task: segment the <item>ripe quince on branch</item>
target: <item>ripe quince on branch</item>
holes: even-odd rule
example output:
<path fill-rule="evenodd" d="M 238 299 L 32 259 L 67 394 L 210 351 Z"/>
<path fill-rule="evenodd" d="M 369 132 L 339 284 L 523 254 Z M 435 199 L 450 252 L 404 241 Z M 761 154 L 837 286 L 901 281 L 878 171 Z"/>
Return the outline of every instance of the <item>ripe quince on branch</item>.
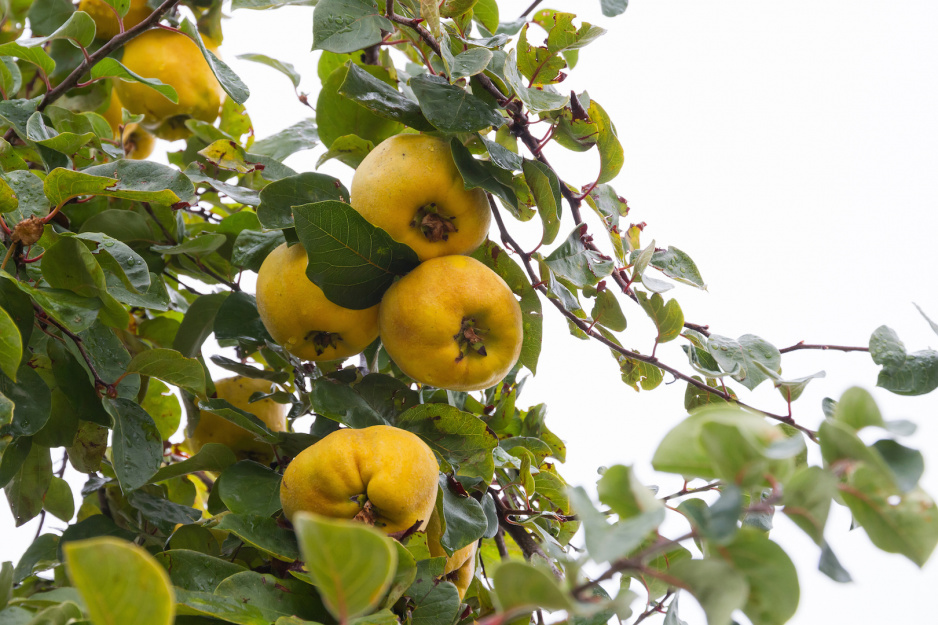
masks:
<path fill-rule="evenodd" d="M 311 361 L 325 361 L 345 358 L 359 353 L 378 337 L 378 305 L 360 311 L 347 309 L 329 301 L 320 288 L 309 280 L 305 272 L 309 257 L 301 244 L 289 247 L 284 243 L 272 251 L 264 261 L 258 273 L 256 293 L 258 313 L 271 336 L 288 351 L 300 358 Z"/>
<path fill-rule="evenodd" d="M 226 445 L 233 450 L 239 460 L 249 459 L 268 465 L 275 455 L 270 444 L 257 440 L 254 434 L 211 412 L 201 411 L 199 421 L 194 430 L 187 440 L 187 446 L 194 455 L 207 443 L 218 443 Z M 270 399 L 263 399 L 253 403 L 249 402 L 251 395 L 257 392 L 266 393 L 270 392 L 270 383 L 265 380 L 236 376 L 216 381 L 215 387 L 218 398 L 226 400 L 235 407 L 255 415 L 272 431 L 278 432 L 287 430 L 286 415 L 287 407 Z"/>
<path fill-rule="evenodd" d="M 430 135 L 400 134 L 385 140 L 372 150 L 357 168 L 352 180 L 350 203 L 366 220 L 388 232 L 392 238 L 411 247 L 421 260 L 444 255 L 472 253 L 486 239 L 491 219 L 490 207 L 482 188 L 466 189 L 461 175 L 455 164 L 449 143 Z"/>
<path fill-rule="evenodd" d="M 519 359 L 523 337 L 521 309 L 510 288 L 495 272 L 471 257 L 454 255 L 435 258 L 426 261 L 391 286 L 383 296 L 379 311 L 379 329 L 382 342 L 389 356 L 402 371 L 415 380 L 435 387 L 461 391 L 470 391 L 488 388 L 501 381 Z"/>
<path fill-rule="evenodd" d="M 168 140 L 186 138 L 191 133 L 183 124 L 190 118 L 212 123 L 218 116 L 224 92 L 195 42 L 184 34 L 162 29 L 151 29 L 132 39 L 125 45 L 121 62 L 131 71 L 145 78 L 154 78 L 174 87 L 178 96 L 178 102 L 174 103 L 143 83 L 115 80 L 115 88 L 125 108 L 135 114 L 144 114 L 143 125 L 152 130 L 157 137 Z M 217 46 L 207 38 L 203 38 L 206 48 L 215 53 Z"/>
<path fill-rule="evenodd" d="M 106 3 L 101 0 L 81 0 L 77 9 L 88 14 L 94 20 L 96 27 L 95 37 L 107 41 L 120 33 L 120 28 L 115 11 Z M 138 25 L 152 13 L 152 9 L 147 6 L 147 0 L 131 0 L 127 14 L 122 19 L 125 31 Z"/>
<path fill-rule="evenodd" d="M 419 437 L 408 431 L 385 425 L 377 425 L 361 429 L 342 429 L 331 433 L 296 456 L 284 472 L 280 494 L 284 514 L 290 519 L 299 511 L 308 511 L 330 517 L 362 520 L 389 534 L 401 533 L 413 528 L 420 530 L 427 526 L 436 501 L 439 467 L 433 452 Z"/>

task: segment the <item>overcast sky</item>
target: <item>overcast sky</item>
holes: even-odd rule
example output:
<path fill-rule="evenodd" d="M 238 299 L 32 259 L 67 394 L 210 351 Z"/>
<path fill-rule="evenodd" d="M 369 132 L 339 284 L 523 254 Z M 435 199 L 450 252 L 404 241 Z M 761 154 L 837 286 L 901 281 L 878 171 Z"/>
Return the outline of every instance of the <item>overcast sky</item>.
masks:
<path fill-rule="evenodd" d="M 626 222 L 647 222 L 643 241 L 679 247 L 694 258 L 710 288 L 704 293 L 682 286 L 666 294 L 679 300 L 687 319 L 731 338 L 752 332 L 782 348 L 797 342 L 866 345 L 872 330 L 884 323 L 895 329 L 912 351 L 938 345 L 938 339 L 912 305 L 913 301 L 938 320 L 938 295 L 933 274 L 938 254 L 934 241 L 938 227 L 938 121 L 938 41 L 934 36 L 938 5 L 927 1 L 869 2 L 634 0 L 625 15 L 610 20 L 599 13 L 599 0 L 575 0 L 544 5 L 572 12 L 611 31 L 585 50 L 563 88 L 588 91 L 611 115 L 625 150 L 626 164 L 613 185 L 633 209 Z M 548 403 L 548 425 L 568 442 L 568 462 L 560 469 L 571 483 L 592 486 L 598 465 L 634 464 L 639 477 L 667 493 L 680 489 L 681 480 L 650 470 L 651 455 L 664 434 L 683 417 L 683 383 L 639 394 L 623 384 L 605 347 L 569 337 L 565 323 L 546 306 L 545 339 L 538 376 L 526 385 L 521 404 Z M 921 619 L 921 600 L 938 585 L 938 566 L 931 562 L 922 573 L 904 558 L 876 551 L 861 530 L 848 533 L 849 513 L 835 505 L 825 535 L 856 583 L 839 586 L 815 571 L 819 550 L 779 514 L 773 536 L 797 562 L 801 584 L 801 608 L 792 622 L 801 625 L 829 622 L 913 622 Z M 271 69 L 234 58 L 252 51 L 293 63 L 304 78 L 301 90 L 315 92 L 317 54 L 311 52 L 311 10 L 299 8 L 260 13 L 239 10 L 226 25 L 222 54 L 253 90 L 248 106 L 258 138 L 267 136 L 313 113 L 296 100 L 288 80 Z M 877 369 L 866 354 L 797 352 L 782 359 L 786 378 L 827 371 L 827 378 L 814 381 L 795 406 L 795 419 L 813 429 L 821 422 L 820 401 L 858 383 L 872 390 L 887 419 L 910 418 L 919 424 L 918 434 L 902 442 L 926 453 L 925 489 L 938 494 L 938 395 L 904 399 L 874 387 Z M 563 179 L 580 187 L 596 178 L 596 154 L 571 155 L 558 148 L 548 153 Z M 626 303 L 624 345 L 648 353 L 655 333 L 639 307 Z M 36 531 L 32 524 L 11 534 L 10 510 L 0 505 L 4 536 L 0 559 L 16 559 Z M 754 394 L 735 386 L 744 401 L 775 412 L 785 412 L 780 396 L 765 383 Z M 688 371 L 677 341 L 659 348 L 657 356 Z M 293 157 L 287 162 L 300 172 L 313 170 L 319 151 Z M 682 614 L 689 623 L 704 622 L 689 597 L 682 597 Z M 503 20 L 515 18 L 530 2 L 503 2 Z M 351 182 L 351 169 L 332 162 L 321 170 Z M 540 233 L 508 220 L 524 242 L 536 241 Z M 685 531 L 679 522 L 666 526 L 670 536 Z M 565 220 L 563 236 L 573 227 Z"/>

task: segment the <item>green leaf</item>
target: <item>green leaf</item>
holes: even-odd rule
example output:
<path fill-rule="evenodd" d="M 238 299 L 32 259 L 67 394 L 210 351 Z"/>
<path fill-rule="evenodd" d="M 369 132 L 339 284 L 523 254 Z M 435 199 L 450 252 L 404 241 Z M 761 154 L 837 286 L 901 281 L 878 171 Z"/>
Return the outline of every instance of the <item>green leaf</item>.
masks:
<path fill-rule="evenodd" d="M 414 583 L 405 591 L 405 595 L 413 599 L 417 605 L 413 611 L 411 618 L 412 625 L 436 625 L 440 623 L 451 623 L 455 621 L 458 615 L 460 604 L 458 592 L 456 588 L 451 582 L 442 580 L 445 563 L 445 558 L 424 559 L 417 562 L 417 572 Z"/>
<path fill-rule="evenodd" d="M 454 161 L 463 179 L 465 189 L 481 188 L 497 196 L 513 209 L 518 205 L 518 199 L 510 183 L 503 174 L 502 170 L 492 163 L 475 159 L 464 145 L 454 137 L 450 142 Z"/>
<path fill-rule="evenodd" d="M 43 499 L 43 508 L 52 515 L 66 523 L 70 521 L 75 513 L 75 504 L 73 495 L 70 486 L 64 479 L 54 476 Z"/>
<path fill-rule="evenodd" d="M 19 584 L 34 573 L 50 569 L 59 563 L 57 553 L 60 537 L 54 534 L 41 534 L 27 547 L 14 570 L 13 580 L 14 584 Z"/>
<path fill-rule="evenodd" d="M 433 130 L 433 126 L 425 118 L 418 104 L 401 93 L 388 83 L 373 76 L 370 71 L 354 63 L 348 63 L 344 79 L 338 89 L 339 94 L 354 101 L 371 112 L 383 118 L 391 120 L 421 131 Z"/>
<path fill-rule="evenodd" d="M 222 304 L 217 313 L 214 325 L 215 339 L 220 340 L 236 340 L 243 343 L 257 345 L 263 345 L 268 341 L 273 341 L 260 319 L 257 309 L 256 300 L 254 296 L 244 292 L 234 292 Z"/>
<path fill-rule="evenodd" d="M 8 56 L 21 59 L 31 63 L 35 65 L 48 76 L 52 74 L 56 67 L 56 63 L 42 47 L 27 47 L 15 42 L 8 42 L 0 45 L 0 56 Z"/>
<path fill-rule="evenodd" d="M 916 488 L 897 497 L 891 481 L 885 478 L 879 470 L 866 463 L 859 463 L 848 475 L 845 483 L 839 485 L 840 495 L 853 514 L 855 519 L 864 529 L 874 544 L 886 552 L 902 554 L 921 567 L 925 564 L 938 542 L 938 508 L 935 503 L 923 490 Z"/>
<path fill-rule="evenodd" d="M 156 245 L 151 248 L 156 253 L 169 255 L 192 254 L 197 255 L 208 254 L 215 251 L 227 242 L 227 237 L 222 234 L 205 234 L 184 240 L 181 244 L 172 245 Z"/>
<path fill-rule="evenodd" d="M 288 78 L 295 88 L 299 87 L 301 77 L 292 64 L 287 62 L 283 62 L 268 56 L 262 54 L 252 53 L 238 55 L 237 58 L 262 64 L 277 70 Z"/>
<path fill-rule="evenodd" d="M 0 370 L 15 383 L 17 372 L 23 355 L 23 340 L 16 323 L 5 309 L 0 308 Z"/>
<path fill-rule="evenodd" d="M 221 472 L 237 461 L 235 455 L 228 446 L 217 443 L 206 443 L 196 454 L 187 459 L 180 462 L 173 463 L 161 468 L 151 477 L 150 482 L 159 482 L 184 475 L 201 471 Z"/>
<path fill-rule="evenodd" d="M 353 135 L 377 145 L 388 137 L 398 134 L 404 128 L 401 124 L 380 113 L 372 112 L 370 108 L 354 101 L 339 92 L 349 73 L 353 72 L 350 64 L 336 67 L 324 82 L 316 101 L 316 120 L 321 140 L 330 149 L 338 137 Z M 356 66 L 358 73 L 371 76 L 374 81 L 385 83 L 392 90 L 396 83 L 389 70 L 381 66 Z"/>
<path fill-rule="evenodd" d="M 543 321 L 541 302 L 523 270 L 501 247 L 487 239 L 471 256 L 482 262 L 500 276 L 520 299 L 520 305 L 522 313 L 523 337 L 522 346 L 519 362 L 535 374 L 542 343 Z"/>
<path fill-rule="evenodd" d="M 597 124 L 598 134 L 597 144 L 600 158 L 600 173 L 597 179 L 600 183 L 607 183 L 614 179 L 618 174 L 624 164 L 624 151 L 618 139 L 615 127 L 605 110 L 596 102 L 592 100 L 588 111 L 589 117 Z"/>
<path fill-rule="evenodd" d="M 656 498 L 650 489 L 639 482 L 630 466 L 615 465 L 606 469 L 597 484 L 597 491 L 600 501 L 611 508 L 621 519 L 626 519 L 661 508 L 663 504 Z"/>
<path fill-rule="evenodd" d="M 90 46 L 94 39 L 95 31 L 95 24 L 90 15 L 82 11 L 74 11 L 67 20 L 52 33 L 44 37 L 37 37 L 23 40 L 23 45 L 27 47 L 35 47 L 42 46 L 50 41 L 58 39 L 69 39 L 74 45 L 84 48 Z"/>
<path fill-rule="evenodd" d="M 8 432 L 15 436 L 30 436 L 39 432 L 48 421 L 51 414 L 51 396 L 49 388 L 41 376 L 31 367 L 27 364 L 23 364 L 17 371 L 17 383 L 0 373 L 0 393 L 14 404 L 11 423 Z"/>
<path fill-rule="evenodd" d="M 659 507 L 621 521 L 611 526 L 605 516 L 595 508 L 582 487 L 574 487 L 568 492 L 573 509 L 582 523 L 585 533 L 585 542 L 592 559 L 597 562 L 612 562 L 620 558 L 628 556 L 640 546 L 650 534 L 656 530 L 664 520 L 665 514 L 664 507 Z"/>
<path fill-rule="evenodd" d="M 194 393 L 201 396 L 205 396 L 205 372 L 200 362 L 193 358 L 187 358 L 176 350 L 157 348 L 144 351 L 136 355 L 127 367 L 127 373 L 138 373 L 142 375 L 156 378 Z"/>
<path fill-rule="evenodd" d="M 559 232 L 561 213 L 561 200 L 560 183 L 555 173 L 547 166 L 539 162 L 525 159 L 522 168 L 526 182 L 534 197 L 543 226 L 542 244 L 549 244 L 553 242 Z"/>
<path fill-rule="evenodd" d="M 675 247 L 670 246 L 665 250 L 655 250 L 651 260 L 650 265 L 660 270 L 668 277 L 680 282 L 705 290 L 707 286 L 703 280 L 695 263 L 686 253 Z"/>
<path fill-rule="evenodd" d="M 684 319 L 683 313 L 677 301 L 672 299 L 665 302 L 661 295 L 656 293 L 649 298 L 646 293 L 640 291 L 636 292 L 639 303 L 655 324 L 658 334 L 656 339 L 658 343 L 668 342 L 678 337 L 683 329 Z"/>
<path fill-rule="evenodd" d="M 924 472 L 924 460 L 921 452 L 906 447 L 892 440 L 884 439 L 873 443 L 872 448 L 876 450 L 893 472 L 893 476 L 897 485 L 902 492 L 909 492 L 915 488 Z"/>
<path fill-rule="evenodd" d="M 233 71 L 211 51 L 207 50 L 197 29 L 188 18 L 184 18 L 179 26 L 179 30 L 188 36 L 195 42 L 219 83 L 227 94 L 238 104 L 244 104 L 250 94 L 249 89 Z"/>
<path fill-rule="evenodd" d="M 816 466 L 806 466 L 798 469 L 784 487 L 784 513 L 819 545 L 823 545 L 823 533 L 829 513 L 831 502 L 836 492 L 837 479 L 832 473 Z"/>
<path fill-rule="evenodd" d="M 17 473 L 4 489 L 16 526 L 21 526 L 36 516 L 42 511 L 43 499 L 51 484 L 52 476 L 52 463 L 49 449 L 33 443 Z"/>
<path fill-rule="evenodd" d="M 515 50 L 511 50 L 508 54 L 504 63 L 504 75 L 515 94 L 532 113 L 538 113 L 556 110 L 565 107 L 569 101 L 569 95 L 558 94 L 550 85 L 539 88 L 528 88 L 518 68 L 518 63 Z"/>
<path fill-rule="evenodd" d="M 257 141 L 251 147 L 252 153 L 270 157 L 279 161 L 300 151 L 312 149 L 319 144 L 319 137 L 314 120 L 308 119 L 299 122 L 288 128 L 273 135 Z"/>
<path fill-rule="evenodd" d="M 397 551 L 390 539 L 371 527 L 352 521 L 330 519 L 301 511 L 294 518 L 297 536 L 304 559 L 310 575 L 321 594 L 326 606 L 335 618 L 342 622 L 367 613 L 377 605 L 393 580 L 397 563 Z"/>
<path fill-rule="evenodd" d="M 257 169 L 257 163 L 249 163 L 246 159 L 245 150 L 231 139 L 218 139 L 197 153 L 220 169 L 231 171 L 241 174 L 251 173 Z"/>
<path fill-rule="evenodd" d="M 445 523 L 445 529 L 440 539 L 440 544 L 450 557 L 456 551 L 479 540 L 486 531 L 488 524 L 487 518 L 481 503 L 466 494 L 464 488 L 451 485 L 449 479 L 456 479 L 446 475 L 439 475 L 443 519 Z"/>
<path fill-rule="evenodd" d="M 766 625 L 783 625 L 796 613 L 800 592 L 796 569 L 788 556 L 779 546 L 758 530 L 750 528 L 742 528 L 733 542 L 721 548 L 719 552 L 733 567 L 736 571 L 742 574 L 749 587 L 748 597 L 741 609 L 751 622 Z"/>
<path fill-rule="evenodd" d="M 382 295 L 397 276 L 404 275 L 418 264 L 416 253 L 407 246 L 395 241 L 384 231 L 371 225 L 349 205 L 334 200 L 294 207 L 294 214 L 298 236 L 309 257 L 306 273 L 312 282 L 321 288 L 330 301 L 344 307 L 357 310 L 368 308 L 380 302 Z"/>
<path fill-rule="evenodd" d="M 15 437 L 6 446 L 0 456 L 0 488 L 5 487 L 19 471 L 29 454 L 32 444 L 32 437 Z"/>
<path fill-rule="evenodd" d="M 460 80 L 465 79 L 480 73 L 486 69 L 493 57 L 492 51 L 483 47 L 470 49 L 460 52 L 454 56 L 450 47 L 449 38 L 445 37 L 441 42 L 442 58 L 447 69 L 450 85 Z"/>
<path fill-rule="evenodd" d="M 583 240 L 586 235 L 586 228 L 585 224 L 576 228 L 561 245 L 548 255 L 544 260 L 554 274 L 580 288 L 587 286 L 595 285 L 601 279 L 611 274 L 615 267 L 614 261 L 598 252 L 588 249 Z"/>
<path fill-rule="evenodd" d="M 708 558 L 703 560 L 691 559 L 679 560 L 670 570 L 670 575 L 684 582 L 687 588 L 694 596 L 706 613 L 708 625 L 730 625 L 733 621 L 731 617 L 732 612 L 743 607 L 746 603 L 749 592 L 748 584 L 744 576 L 731 565 L 725 561 L 713 558 Z"/>
<path fill-rule="evenodd" d="M 707 479 L 716 479 L 723 471 L 730 472 L 735 467 L 748 467 L 761 478 L 757 465 L 750 467 L 750 462 L 769 461 L 771 444 L 786 438 L 784 433 L 767 422 L 761 417 L 726 404 L 719 404 L 700 409 L 669 431 L 655 452 L 652 463 L 656 470 Z M 772 459 L 764 469 L 769 468 L 785 472 L 786 467 L 791 468 L 791 456 L 798 453 L 796 448 L 780 459 Z M 724 457 L 713 457 L 712 452 L 718 448 L 731 455 Z M 737 475 L 731 474 L 729 480 L 735 479 Z M 705 428 L 709 428 L 709 434 L 705 435 Z M 743 445 L 739 450 L 733 445 Z"/>
<path fill-rule="evenodd" d="M 173 341 L 173 348 L 187 357 L 194 357 L 200 354 L 202 344 L 212 332 L 215 318 L 219 309 L 230 293 L 223 292 L 200 296 L 190 305 Z"/>
<path fill-rule="evenodd" d="M 35 113 L 42 98 L 42 95 L 28 100 L 24 99 L 17 99 L 0 101 L 0 118 L 8 121 L 20 138 L 27 139 L 27 123 L 31 116 Z M 21 203 L 23 198 L 19 198 Z"/>
<path fill-rule="evenodd" d="M 382 40 L 383 35 L 382 31 L 394 31 L 394 25 L 382 15 L 380 9 L 374 0 L 320 0 L 313 15 L 313 49 L 325 50 L 337 53 L 350 53 L 378 43 Z"/>
<path fill-rule="evenodd" d="M 282 476 L 266 467 L 250 460 L 244 460 L 229 467 L 221 474 L 215 484 L 221 499 L 229 510 L 236 514 L 270 516 L 281 509 L 280 498 L 280 484 Z"/>
<path fill-rule="evenodd" d="M 611 330 L 619 332 L 624 331 L 627 326 L 627 321 L 623 313 L 615 294 L 607 287 L 596 293 L 596 302 L 590 314 L 590 315 L 595 322 Z"/>
<path fill-rule="evenodd" d="M 870 353 L 875 363 L 883 366 L 878 378 L 877 385 L 899 395 L 919 395 L 926 394 L 938 388 L 938 351 L 928 349 L 908 354 L 904 345 L 899 339 L 895 332 L 886 326 L 880 326 L 872 335 L 869 343 Z"/>
<path fill-rule="evenodd" d="M 101 537 L 80 541 L 71 542 L 64 546 L 65 562 L 69 577 L 84 599 L 92 621 L 99 624 L 134 623 L 138 625 L 172 625 L 174 618 L 174 595 L 168 574 L 145 549 L 132 543 L 111 537 Z"/>
<path fill-rule="evenodd" d="M 249 545 L 285 562 L 293 562 L 300 558 L 300 553 L 294 533 L 279 526 L 277 521 L 270 517 L 264 517 L 253 515 L 239 515 L 231 513 L 223 515 L 216 529 L 228 531 L 235 535 Z"/>
<path fill-rule="evenodd" d="M 262 612 L 267 623 L 271 623 L 279 618 L 290 617 L 301 619 L 305 623 L 326 621 L 329 616 L 316 590 L 301 581 L 287 578 L 279 578 L 269 574 L 263 575 L 253 571 L 241 571 L 222 580 L 214 591 L 215 598 L 224 597 L 234 599 L 244 607 L 257 609 Z"/>
<path fill-rule="evenodd" d="M 548 31 L 547 44 L 549 50 L 554 53 L 580 49 L 591 43 L 604 34 L 607 30 L 584 22 L 578 29 L 572 24 L 573 20 L 576 16 L 570 13 L 547 10 L 537 12 L 535 16 L 535 22 Z"/>
<path fill-rule="evenodd" d="M 473 18 L 485 27 L 489 32 L 493 33 L 498 29 L 499 23 L 499 8 L 496 0 L 478 0 L 473 9 Z"/>
<path fill-rule="evenodd" d="M 53 129 L 46 126 L 41 113 L 37 112 L 28 119 L 26 127 L 27 139 L 40 145 L 66 155 L 72 155 L 88 143 L 99 144 L 98 136 L 93 132 L 87 132 L 83 134 L 77 134 L 70 132 L 64 132 L 60 133 Z"/>
<path fill-rule="evenodd" d="M 833 418 L 849 426 L 854 430 L 858 431 L 868 426 L 884 427 L 884 421 L 875 401 L 869 392 L 859 387 L 852 387 L 843 393 L 836 405 Z"/>
<path fill-rule="evenodd" d="M 503 562 L 495 571 L 493 586 L 500 609 L 505 612 L 522 611 L 529 611 L 542 608 L 550 611 L 572 609 L 572 605 L 566 594 L 560 587 L 557 581 L 548 571 L 517 560 Z"/>
<path fill-rule="evenodd" d="M 552 84 L 564 79 L 561 70 L 567 67 L 567 63 L 562 56 L 553 52 L 545 47 L 529 45 L 527 38 L 528 23 L 520 31 L 518 46 L 516 50 L 518 55 L 518 68 L 522 75 L 527 78 L 530 85 Z"/>
<path fill-rule="evenodd" d="M 418 100 L 420 108 L 427 120 L 437 129 L 446 133 L 473 132 L 491 127 L 497 128 L 505 124 L 506 120 L 499 112 L 484 101 L 461 88 L 450 84 L 442 77 L 424 74 L 411 78 L 409 84 Z"/>
<path fill-rule="evenodd" d="M 480 477 L 487 483 L 491 481 L 494 469 L 492 451 L 498 444 L 497 438 L 480 418 L 449 405 L 433 403 L 415 406 L 405 411 L 398 419 L 396 426 L 418 435 L 437 454 L 454 467 L 459 467 L 459 474 Z"/>
<path fill-rule="evenodd" d="M 604 16 L 613 17 L 622 14 L 628 7 L 629 0 L 600 0 L 601 9 Z"/>
<path fill-rule="evenodd" d="M 69 456 L 69 461 L 76 470 L 83 473 L 97 472 L 106 453 L 109 430 L 105 427 L 89 421 L 81 420 L 79 424 L 78 430 L 71 446 L 65 448 Z"/>
<path fill-rule="evenodd" d="M 112 442 L 113 468 L 123 491 L 128 492 L 146 484 L 158 469 L 161 463 L 163 447 L 159 432 L 151 417 L 136 403 L 128 399 L 119 398 L 105 400 L 104 407 L 113 419 L 113 438 Z"/>
<path fill-rule="evenodd" d="M 48 196 L 50 187 L 49 178 L 60 175 L 63 179 L 56 179 L 56 186 L 62 186 L 59 190 L 59 201 L 80 195 L 89 194 L 101 195 L 157 204 L 171 205 L 181 201 L 187 202 L 193 200 L 195 193 L 193 186 L 186 176 L 176 169 L 153 162 L 120 159 L 110 163 L 90 167 L 80 172 L 72 172 L 66 169 L 54 170 L 46 181 L 45 189 Z M 101 183 L 87 176 L 117 179 L 117 184 L 95 191 L 81 190 L 85 178 L 91 186 Z M 50 194 L 49 198 L 55 203 L 56 199 Z M 126 240 L 117 236 L 113 238 Z"/>
<path fill-rule="evenodd" d="M 269 229 L 281 229 L 294 227 L 293 207 L 330 200 L 348 201 L 350 193 L 339 180 L 328 175 L 311 172 L 306 172 L 270 183 L 260 193 L 260 204 L 257 210 L 257 216 L 263 226 Z"/>
<path fill-rule="evenodd" d="M 105 57 L 93 66 L 91 70 L 91 80 L 97 80 L 108 78 L 117 78 L 129 82 L 138 82 L 150 87 L 173 103 L 178 103 L 178 95 L 174 87 L 154 78 L 146 78 L 135 73 L 112 57 Z"/>
<path fill-rule="evenodd" d="M 191 591 L 212 593 L 222 581 L 232 575 L 246 570 L 243 566 L 202 553 L 183 549 L 172 549 L 155 554 L 155 558 L 168 572 L 173 586 Z"/>
<path fill-rule="evenodd" d="M 234 406 L 222 399 L 209 399 L 198 403 L 198 408 L 213 413 L 226 420 L 252 433 L 259 439 L 272 444 L 277 443 L 279 439 L 276 433 L 270 431 L 264 422 L 254 415 Z"/>
<path fill-rule="evenodd" d="M 163 498 L 152 495 L 142 490 L 136 490 L 127 494 L 126 500 L 128 504 L 137 510 L 144 518 L 160 527 L 166 533 L 170 533 L 176 524 L 190 524 L 200 519 L 202 515 L 201 510 L 178 504 Z"/>
<path fill-rule="evenodd" d="M 731 372 L 733 378 L 752 390 L 769 377 L 754 363 L 759 362 L 768 370 L 776 371 L 780 370 L 781 356 L 777 348 L 766 341 L 755 335 L 747 334 L 742 336 L 737 340 L 714 334 L 709 337 L 707 348 L 709 352 L 724 371 Z"/>
<path fill-rule="evenodd" d="M 335 138 L 332 142 L 329 148 L 317 161 L 316 166 L 317 168 L 329 160 L 336 159 L 352 168 L 357 168 L 368 154 L 374 147 L 373 143 L 355 135 L 346 135 Z"/>

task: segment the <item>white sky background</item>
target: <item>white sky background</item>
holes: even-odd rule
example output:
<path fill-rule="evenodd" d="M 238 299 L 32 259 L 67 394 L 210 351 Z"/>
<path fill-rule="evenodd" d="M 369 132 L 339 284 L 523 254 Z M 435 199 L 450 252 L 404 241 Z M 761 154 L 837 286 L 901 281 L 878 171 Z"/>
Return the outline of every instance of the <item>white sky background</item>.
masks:
<path fill-rule="evenodd" d="M 706 293 L 682 285 L 665 295 L 678 298 L 687 319 L 730 337 L 753 332 L 781 348 L 798 342 L 866 345 L 871 332 L 882 323 L 895 329 L 911 351 L 938 345 L 938 339 L 912 305 L 913 301 L 938 320 L 938 295 L 933 274 L 938 256 L 934 242 L 938 227 L 938 121 L 938 40 L 934 36 L 938 3 L 908 0 L 886 4 L 863 1 L 634 1 L 624 16 L 602 17 L 598 0 L 558 0 L 543 6 L 571 11 L 611 32 L 581 52 L 580 64 L 560 87 L 588 91 L 611 115 L 626 153 L 625 166 L 613 185 L 633 209 L 624 222 L 648 222 L 642 242 L 677 246 L 693 257 L 710 287 Z M 526 385 L 521 405 L 549 404 L 548 425 L 568 443 L 568 462 L 560 469 L 569 482 L 593 488 L 598 465 L 634 464 L 641 479 L 667 493 L 680 489 L 681 479 L 652 472 L 649 461 L 661 437 L 683 417 L 683 382 L 639 394 L 623 384 L 605 346 L 571 338 L 564 322 L 545 301 L 545 338 L 537 377 Z M 849 513 L 835 505 L 825 535 L 855 583 L 840 586 L 816 571 L 818 549 L 779 513 L 773 535 L 798 565 L 802 597 L 796 625 L 835 622 L 912 622 L 920 618 L 920 600 L 938 586 L 938 566 L 931 562 L 922 573 L 905 558 L 873 549 L 862 530 L 848 533 Z M 294 63 L 314 104 L 318 53 L 311 53 L 311 10 L 304 7 L 268 12 L 237 11 L 227 23 L 221 53 L 253 91 L 247 104 L 258 138 L 266 137 L 313 113 L 297 101 L 287 79 L 267 67 L 234 59 L 252 51 Z M 901 442 L 924 451 L 927 460 L 923 487 L 938 496 L 938 395 L 904 399 L 874 387 L 877 369 L 866 354 L 798 352 L 783 357 L 783 374 L 791 379 L 826 369 L 828 378 L 813 381 L 795 407 L 795 419 L 815 430 L 821 420 L 820 401 L 858 383 L 873 391 L 887 419 L 908 418 L 919 424 L 918 434 Z M 563 179 L 580 187 L 596 179 L 596 153 L 573 154 L 557 147 L 547 154 Z M 36 531 L 34 522 L 14 532 L 8 506 L 0 504 L 0 560 L 17 559 Z M 648 353 L 655 333 L 637 305 L 622 302 L 629 324 L 624 345 Z M 777 392 L 765 383 L 753 394 L 735 384 L 742 400 L 780 414 L 786 408 Z M 660 358 L 689 372 L 678 340 L 658 348 Z M 521 225 L 505 216 L 529 250 L 539 238 L 539 222 Z M 287 160 L 298 171 L 312 171 L 321 149 Z M 690 624 L 705 622 L 688 595 L 682 596 L 682 615 Z M 504 20 L 515 19 L 529 0 L 501 1 Z M 350 183 L 352 170 L 334 161 L 321 169 Z M 590 228 L 601 246 L 605 236 L 594 219 Z M 672 520 L 665 532 L 677 536 L 685 528 Z M 76 493 L 84 478 L 70 471 Z M 573 227 L 566 214 L 561 237 Z"/>

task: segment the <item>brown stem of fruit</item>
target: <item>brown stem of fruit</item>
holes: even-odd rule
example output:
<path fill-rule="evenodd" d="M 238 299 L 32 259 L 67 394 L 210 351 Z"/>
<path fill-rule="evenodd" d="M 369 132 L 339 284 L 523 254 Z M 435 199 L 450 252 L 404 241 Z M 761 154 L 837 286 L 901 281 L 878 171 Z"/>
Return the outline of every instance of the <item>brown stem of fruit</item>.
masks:
<path fill-rule="evenodd" d="M 410 226 L 415 228 L 419 228 L 426 239 L 431 242 L 447 241 L 449 234 L 458 231 L 452 217 L 448 217 L 439 212 L 437 204 L 431 202 L 418 210 L 415 214 Z"/>
<path fill-rule="evenodd" d="M 456 361 L 457 363 L 471 353 L 475 353 L 481 356 L 487 356 L 484 339 L 487 332 L 476 325 L 476 320 L 472 318 L 463 318 L 461 324 L 460 330 L 453 338 L 459 346 L 460 351 Z"/>

